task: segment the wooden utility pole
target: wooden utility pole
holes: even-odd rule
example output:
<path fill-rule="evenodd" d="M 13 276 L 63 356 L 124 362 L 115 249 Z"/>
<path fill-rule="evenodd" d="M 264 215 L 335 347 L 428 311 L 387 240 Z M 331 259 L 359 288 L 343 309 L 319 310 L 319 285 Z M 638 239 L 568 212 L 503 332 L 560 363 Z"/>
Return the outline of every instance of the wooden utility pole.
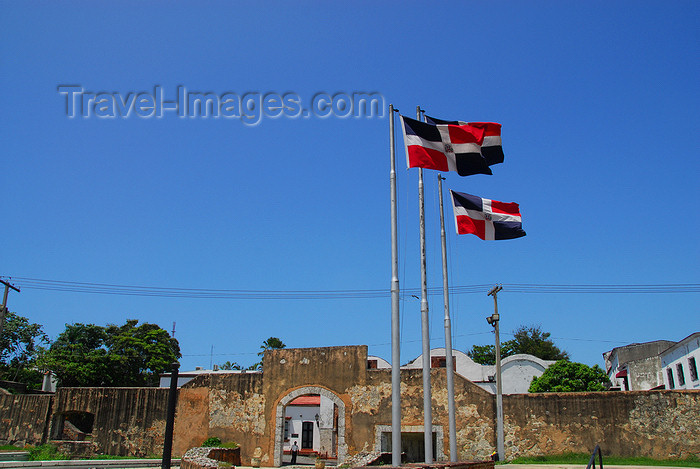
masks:
<path fill-rule="evenodd" d="M 2 302 L 2 306 L 0 308 L 0 337 L 4 330 L 4 324 L 7 311 L 7 308 L 6 308 L 9 290 L 10 288 L 20 293 L 20 289 L 14 286 L 8 282 L 1 279 L 0 278 L 0 282 L 4 285 L 4 293 Z"/>

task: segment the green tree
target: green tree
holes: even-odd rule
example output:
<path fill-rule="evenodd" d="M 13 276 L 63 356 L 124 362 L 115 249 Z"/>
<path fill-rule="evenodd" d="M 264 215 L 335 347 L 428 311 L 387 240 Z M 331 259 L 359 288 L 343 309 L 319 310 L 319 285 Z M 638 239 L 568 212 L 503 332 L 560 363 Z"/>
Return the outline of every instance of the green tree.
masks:
<path fill-rule="evenodd" d="M 541 326 L 525 326 L 521 325 L 517 329 L 513 331 L 513 339 L 501 343 L 501 358 L 517 354 L 529 354 L 544 360 L 554 360 L 569 359 L 569 354 L 565 351 L 560 350 L 553 342 L 550 338 L 550 333 L 541 331 Z M 467 351 L 468 356 L 477 363 L 485 365 L 495 365 L 495 345 L 474 345 L 471 350 Z"/>
<path fill-rule="evenodd" d="M 169 333 L 155 324 L 145 323 L 138 325 L 138 320 L 130 319 L 123 326 L 107 325 L 106 330 L 107 338 L 106 342 L 112 366 L 118 370 L 120 378 L 120 386 L 145 386 L 158 384 L 158 374 L 171 370 L 171 364 L 181 356 L 178 343 L 175 339 L 170 337 Z"/>
<path fill-rule="evenodd" d="M 44 345 L 48 345 L 49 341 L 48 336 L 44 333 L 40 324 L 30 323 L 28 319 L 13 312 L 9 312 L 6 316 L 3 331 L 0 337 L 0 379 L 23 382 L 31 388 L 37 388 L 41 386 L 43 376 L 41 372 L 35 368 L 36 357 Z"/>
<path fill-rule="evenodd" d="M 560 360 L 555 363 L 546 369 L 542 376 L 538 377 L 534 377 L 529 388 L 529 392 L 533 393 L 544 392 L 571 392 L 604 391 L 609 380 L 605 372 L 597 365 L 591 367 L 581 363 L 571 362 L 567 360 Z"/>
<path fill-rule="evenodd" d="M 43 368 L 53 371 L 62 386 L 144 386 L 156 384 L 160 373 L 168 371 L 171 363 L 181 356 L 178 343 L 174 338 L 170 338 L 167 332 L 155 324 L 145 323 L 138 325 L 138 320 L 128 320 L 121 326 L 111 324 L 105 327 L 79 323 L 68 325 L 51 346 L 40 358 L 40 363 Z"/>
<path fill-rule="evenodd" d="M 466 354 L 475 362 L 484 365 L 494 365 L 496 361 L 495 352 L 495 345 L 474 345 Z M 505 342 L 501 342 L 501 359 L 513 354 L 512 349 L 513 341 L 507 341 Z"/>
<path fill-rule="evenodd" d="M 41 368 L 52 371 L 62 386 L 113 386 L 112 376 L 110 372 L 110 362 L 105 344 L 107 338 L 105 328 L 91 324 L 74 323 L 76 324 L 66 325 L 65 331 L 61 333 L 48 350 L 39 357 L 39 364 Z"/>
<path fill-rule="evenodd" d="M 224 370 L 240 370 L 243 368 L 236 362 L 227 361 L 220 365 L 219 364 L 219 369 Z"/>
<path fill-rule="evenodd" d="M 258 354 L 258 356 L 264 356 L 265 351 L 269 350 L 282 349 L 287 347 L 282 341 L 282 340 L 276 337 L 270 337 L 264 341 L 260 347 L 262 350 Z M 262 370 L 262 360 L 248 367 L 248 370 Z"/>
<path fill-rule="evenodd" d="M 276 337 L 270 337 L 259 347 L 263 350 L 257 354 L 260 356 L 263 356 L 265 351 L 273 349 L 282 349 L 286 347 L 282 340 Z"/>
<path fill-rule="evenodd" d="M 551 334 L 547 332 L 543 332 L 540 326 L 521 326 L 513 332 L 514 337 L 513 342 L 513 354 L 529 354 L 544 360 L 569 360 L 569 353 L 561 350 L 550 339 Z"/>

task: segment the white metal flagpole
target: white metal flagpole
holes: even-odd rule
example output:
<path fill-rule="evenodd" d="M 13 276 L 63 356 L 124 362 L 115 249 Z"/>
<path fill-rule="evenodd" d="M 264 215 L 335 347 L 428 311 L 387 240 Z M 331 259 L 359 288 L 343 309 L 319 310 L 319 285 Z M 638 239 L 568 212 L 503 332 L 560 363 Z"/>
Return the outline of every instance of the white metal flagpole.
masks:
<path fill-rule="evenodd" d="M 392 316 L 391 314 L 392 347 L 392 466 L 397 467 L 401 465 L 401 419 L 400 396 L 400 326 L 398 260 L 397 211 L 396 167 L 395 156 L 394 111 L 393 105 L 389 105 L 390 130 L 390 153 L 391 157 L 390 170 L 391 212 L 391 240 L 392 244 L 391 253 L 392 261 L 391 294 Z"/>
<path fill-rule="evenodd" d="M 421 271 L 421 312 L 422 334 L 423 378 L 424 406 L 424 429 L 425 463 L 433 463 L 432 427 L 431 388 L 430 367 L 431 363 L 430 352 L 430 343 L 429 314 L 427 294 L 426 252 L 425 227 L 424 189 L 423 176 L 423 169 L 419 167 L 419 195 L 420 229 Z M 421 111 L 420 106 L 417 106 L 417 120 L 421 120 Z"/>
<path fill-rule="evenodd" d="M 446 236 L 444 218 L 442 181 L 444 179 L 438 172 L 438 183 L 441 235 L 443 278 L 444 316 L 446 367 L 446 375 L 448 398 L 449 441 L 450 461 L 457 462 L 456 427 L 454 385 L 454 375 L 452 349 L 448 278 L 447 261 Z"/>

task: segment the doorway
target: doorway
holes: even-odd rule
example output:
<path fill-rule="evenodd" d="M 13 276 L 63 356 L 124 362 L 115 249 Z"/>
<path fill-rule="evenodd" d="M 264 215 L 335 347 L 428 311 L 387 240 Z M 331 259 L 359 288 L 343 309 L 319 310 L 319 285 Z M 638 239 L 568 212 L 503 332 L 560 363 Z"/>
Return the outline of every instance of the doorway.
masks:
<path fill-rule="evenodd" d="M 345 404 L 335 393 L 321 386 L 306 386 L 291 391 L 284 395 L 278 402 L 276 412 L 274 457 L 274 465 L 278 467 L 282 465 L 293 440 L 298 442 L 301 457 L 304 451 L 341 462 L 347 457 L 347 446 L 345 442 Z M 312 412 L 310 404 L 307 413 L 303 410 L 304 399 L 296 401 L 298 397 L 319 399 L 319 404 L 315 404 Z M 287 406 L 295 410 L 292 415 L 288 415 Z M 285 425 L 288 430 L 285 436 Z M 297 419 L 288 417 L 298 416 Z M 313 458 L 309 462 L 313 464 Z"/>
<path fill-rule="evenodd" d="M 306 421 L 302 423 L 302 438 L 301 449 L 313 449 L 314 422 Z"/>

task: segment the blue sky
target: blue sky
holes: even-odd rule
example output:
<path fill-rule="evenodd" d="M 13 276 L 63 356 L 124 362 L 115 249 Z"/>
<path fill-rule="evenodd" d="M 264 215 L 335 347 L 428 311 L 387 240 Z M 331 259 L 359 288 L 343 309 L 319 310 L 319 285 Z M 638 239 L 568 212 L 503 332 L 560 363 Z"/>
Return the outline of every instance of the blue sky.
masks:
<path fill-rule="evenodd" d="M 23 289 L 10 295 L 8 308 L 41 324 L 53 339 L 71 322 L 122 323 L 128 318 L 157 323 L 170 331 L 174 320 L 183 355 L 182 369 L 230 360 L 251 365 L 264 338 L 278 336 L 290 347 L 368 344 L 370 353 L 390 359 L 390 297 L 363 299 L 202 299 L 67 292 L 32 288 L 26 278 L 120 285 L 202 289 L 280 291 L 381 290 L 390 286 L 389 163 L 388 117 L 264 117 L 257 126 L 229 118 L 179 118 L 173 111 L 159 117 L 67 117 L 62 84 L 128 99 L 129 93 L 152 94 L 160 86 L 167 100 L 175 100 L 179 85 L 192 92 L 296 94 L 306 108 L 317 93 L 377 93 L 411 118 L 418 104 L 437 118 L 502 122 L 505 163 L 492 168 L 494 176 L 447 174 L 446 188 L 520 205 L 527 238 L 493 243 L 454 234 L 451 209 L 446 212 L 452 286 L 506 284 L 499 301 L 504 339 L 520 324 L 540 324 L 575 361 L 602 365 L 601 353 L 616 346 L 658 339 L 679 340 L 698 330 L 698 293 L 509 293 L 508 284 L 699 284 L 698 187 L 700 4 L 691 1 L 661 2 L 363 2 L 67 2 L 4 2 L 0 3 L 0 122 L 3 241 L 0 246 L 0 273 Z M 405 169 L 403 143 L 397 131 L 401 287 L 419 288 L 417 173 Z M 452 296 L 454 347 L 463 350 L 494 341 L 486 319 L 494 305 L 484 291 Z M 442 287 L 435 172 L 425 171 L 429 286 Z M 420 302 L 407 296 L 402 303 L 402 363 L 420 354 Z M 430 296 L 432 347 L 444 346 L 442 294 Z"/>

